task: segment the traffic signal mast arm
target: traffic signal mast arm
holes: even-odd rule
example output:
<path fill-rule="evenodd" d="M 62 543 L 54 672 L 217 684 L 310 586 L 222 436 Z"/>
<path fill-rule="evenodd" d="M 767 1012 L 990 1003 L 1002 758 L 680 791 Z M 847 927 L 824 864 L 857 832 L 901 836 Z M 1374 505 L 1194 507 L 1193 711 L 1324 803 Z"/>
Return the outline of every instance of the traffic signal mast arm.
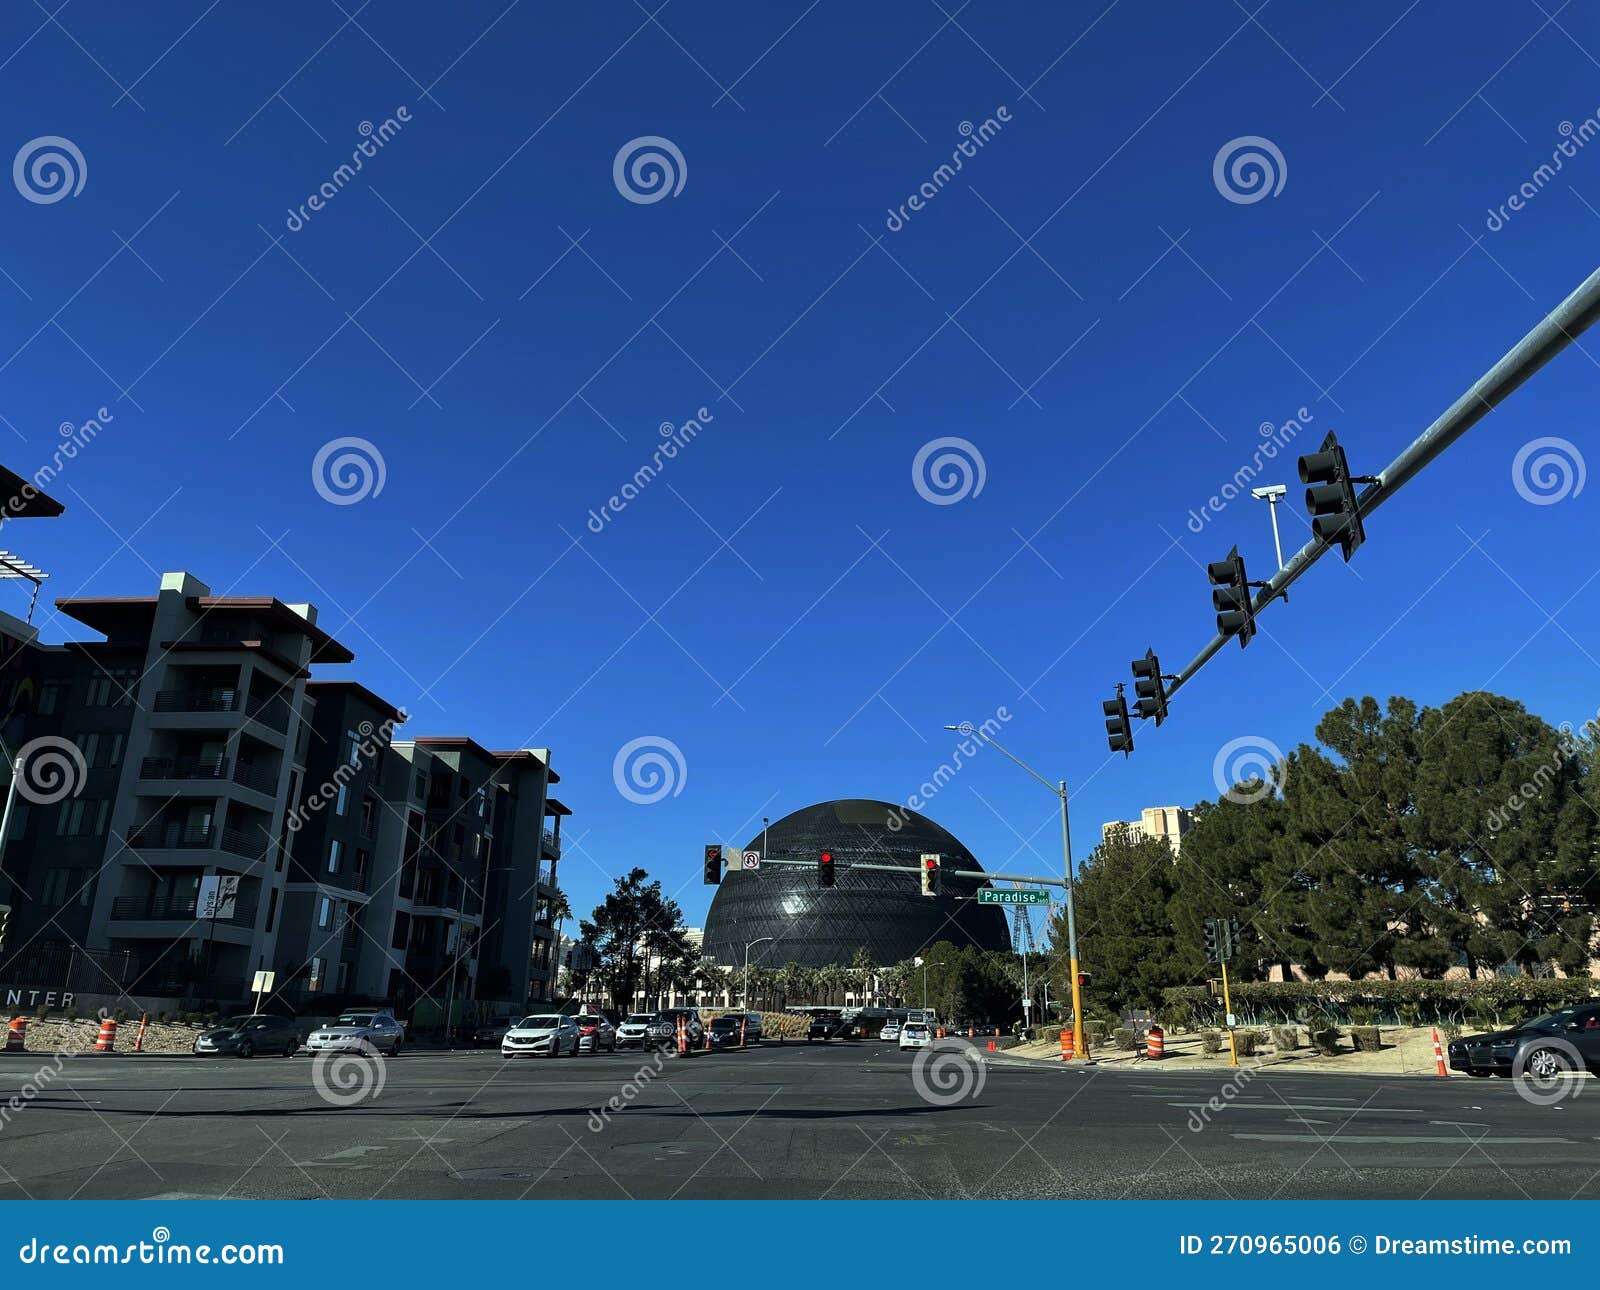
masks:
<path fill-rule="evenodd" d="M 1394 459 L 1357 497 L 1357 518 L 1362 521 L 1388 499 L 1600 318 L 1600 269 L 1596 270 Z M 1337 544 L 1313 537 L 1253 597 L 1252 618 L 1288 589 L 1307 569 Z M 1168 700 L 1234 637 L 1218 633 L 1179 673 L 1165 689 Z"/>
<path fill-rule="evenodd" d="M 941 865 L 941 873 L 947 877 L 975 878 L 996 881 L 1022 882 L 1030 885 L 1063 887 L 1067 884 L 1062 876 L 1050 877 L 947 868 Z M 839 868 L 898 873 L 911 878 L 919 877 L 920 867 L 900 864 L 842 861 L 840 853 L 834 851 L 835 863 Z M 816 859 L 787 858 L 763 855 L 762 867 L 774 866 L 801 867 L 815 870 L 817 863 Z"/>

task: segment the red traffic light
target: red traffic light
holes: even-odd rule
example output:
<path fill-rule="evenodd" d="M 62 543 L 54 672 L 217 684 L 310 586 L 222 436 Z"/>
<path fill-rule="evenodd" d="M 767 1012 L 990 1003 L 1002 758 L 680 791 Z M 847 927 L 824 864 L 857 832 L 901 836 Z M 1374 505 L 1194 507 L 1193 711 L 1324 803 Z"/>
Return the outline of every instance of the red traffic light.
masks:
<path fill-rule="evenodd" d="M 833 857 L 831 851 L 824 851 L 819 854 L 818 867 L 818 875 L 819 885 L 823 887 L 834 887 L 834 876 Z"/>

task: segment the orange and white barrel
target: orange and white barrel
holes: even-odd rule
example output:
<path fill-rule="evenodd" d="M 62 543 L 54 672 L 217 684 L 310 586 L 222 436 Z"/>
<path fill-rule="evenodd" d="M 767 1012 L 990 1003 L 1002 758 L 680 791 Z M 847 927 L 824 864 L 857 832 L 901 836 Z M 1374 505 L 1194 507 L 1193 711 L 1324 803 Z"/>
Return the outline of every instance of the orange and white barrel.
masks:
<path fill-rule="evenodd" d="M 1063 1029 L 1060 1033 L 1060 1040 L 1061 1056 L 1064 1061 L 1074 1060 L 1075 1055 L 1075 1047 L 1074 1034 L 1071 1029 Z"/>
<path fill-rule="evenodd" d="M 1152 1026 L 1147 1033 L 1147 1048 L 1146 1055 L 1148 1060 L 1161 1060 L 1164 1055 L 1164 1030 L 1158 1026 Z"/>
<path fill-rule="evenodd" d="M 25 1052 L 25 1041 L 27 1022 L 26 1017 L 18 1016 L 11 1019 L 6 1036 L 4 1052 Z"/>
<path fill-rule="evenodd" d="M 113 1054 L 117 1029 L 117 1022 L 110 1017 L 103 1019 L 95 1045 L 95 1052 L 105 1054 Z"/>

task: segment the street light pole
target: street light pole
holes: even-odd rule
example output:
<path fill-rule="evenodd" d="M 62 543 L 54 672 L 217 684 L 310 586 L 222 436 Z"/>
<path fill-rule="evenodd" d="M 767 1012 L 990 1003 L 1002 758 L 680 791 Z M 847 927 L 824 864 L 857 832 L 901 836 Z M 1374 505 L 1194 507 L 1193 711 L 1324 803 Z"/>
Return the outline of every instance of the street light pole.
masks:
<path fill-rule="evenodd" d="M 741 991 L 742 999 L 742 1007 L 748 1009 L 749 1003 L 748 979 L 750 950 L 756 945 L 765 942 L 776 941 L 775 937 L 769 936 L 760 938 L 746 944 L 744 950 L 743 982 Z"/>
<path fill-rule="evenodd" d="M 976 735 L 1020 767 L 1059 798 L 1061 810 L 1064 874 L 1064 900 L 1066 913 L 1073 1013 L 1074 1053 L 1079 1058 L 1086 1057 L 1075 912 L 1073 863 L 1071 849 L 1068 807 L 1068 787 L 1065 779 L 1053 784 L 1030 766 L 1001 745 L 985 731 L 967 722 L 944 727 L 970 737 Z"/>

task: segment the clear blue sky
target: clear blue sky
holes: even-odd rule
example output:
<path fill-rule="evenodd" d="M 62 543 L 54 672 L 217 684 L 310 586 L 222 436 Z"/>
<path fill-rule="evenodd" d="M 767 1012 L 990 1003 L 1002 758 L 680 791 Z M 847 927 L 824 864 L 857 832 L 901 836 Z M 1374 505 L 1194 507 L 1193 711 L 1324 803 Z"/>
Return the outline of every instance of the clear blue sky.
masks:
<path fill-rule="evenodd" d="M 160 570 L 187 568 L 220 590 L 310 601 L 359 658 L 350 673 L 413 713 L 412 733 L 468 733 L 490 746 L 551 746 L 573 811 L 563 881 L 581 910 L 626 866 L 644 864 L 700 919 L 699 847 L 829 796 L 905 797 L 951 753 L 943 723 L 1008 709 L 1014 751 L 1074 785 L 1074 843 L 1086 854 L 1103 820 L 1211 795 L 1216 750 L 1247 735 L 1290 748 L 1346 693 L 1445 699 L 1477 686 L 1515 694 L 1552 721 L 1583 721 L 1598 703 L 1592 642 L 1600 615 L 1593 486 L 1554 505 L 1530 505 L 1512 485 L 1517 450 L 1540 435 L 1591 446 L 1600 363 L 1570 351 L 1375 518 L 1354 564 L 1320 564 L 1244 655 L 1230 647 L 1126 761 L 1107 758 L 1098 703 L 1148 645 L 1178 666 L 1212 631 L 1203 564 L 1237 542 L 1262 577 L 1273 561 L 1265 507 L 1239 500 L 1192 534 L 1185 519 L 1252 457 L 1259 425 L 1311 411 L 1310 427 L 1260 482 L 1291 482 L 1285 539 L 1304 536 L 1293 457 L 1334 426 L 1360 469 L 1378 468 L 1594 266 L 1600 231 L 1600 140 L 1585 147 L 1495 232 L 1485 221 L 1599 105 L 1600 15 L 1547 3 L 1299 3 L 1045 4 L 596 4 L 118 3 L 78 0 L 61 10 L 13 3 L 0 16 L 0 101 L 5 157 L 42 135 L 71 139 L 87 165 L 82 192 L 52 203 L 0 195 L 0 437 L 7 465 L 29 475 L 51 455 L 60 425 L 109 409 L 115 419 L 57 481 L 67 519 L 14 529 L 7 544 L 53 571 L 52 594 L 148 594 Z M 992 755 L 978 759 L 926 809 L 993 867 L 1056 870 L 1053 799 Z M 376 444 L 386 468 L 381 494 L 333 506 L 312 487 L 318 449 L 345 435 Z M 680 792 L 645 806 L 612 784 L 617 750 L 645 735 L 673 740 L 688 766 Z M 626 201 L 612 179 L 618 149 L 642 135 L 669 139 L 685 159 L 682 191 L 654 202 Z M 1243 135 L 1270 139 L 1287 168 L 1281 191 L 1255 202 L 1226 201 L 1212 178 L 1218 149 Z M 970 440 L 985 463 L 981 493 L 934 506 L 912 486 L 918 449 L 947 435 Z M 601 533 L 586 521 L 701 406 L 714 419 Z M 896 232 L 885 221 L 1000 107 L 1009 118 Z M 289 218 L 401 106 L 410 117 L 320 211 Z M 47 614 L 46 639 L 80 634 Z"/>

